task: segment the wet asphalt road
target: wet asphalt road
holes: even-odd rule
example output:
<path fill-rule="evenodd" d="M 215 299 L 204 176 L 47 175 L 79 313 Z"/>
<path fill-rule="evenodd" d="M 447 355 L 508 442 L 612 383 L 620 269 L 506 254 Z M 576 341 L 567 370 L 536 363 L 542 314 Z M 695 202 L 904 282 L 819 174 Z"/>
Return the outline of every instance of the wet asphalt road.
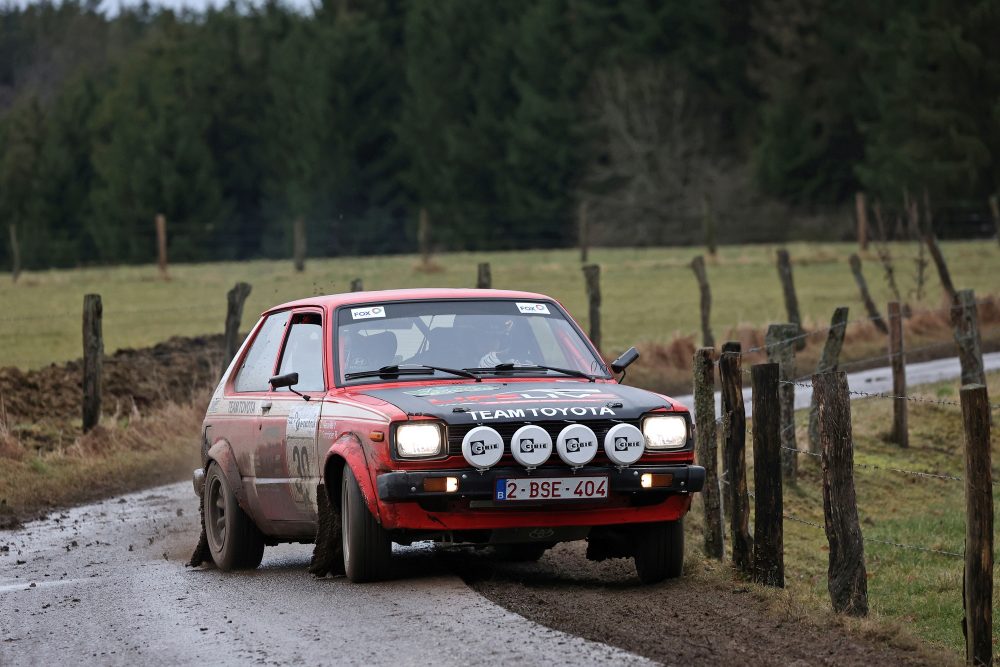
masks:
<path fill-rule="evenodd" d="M 399 579 L 377 584 L 355 585 L 342 578 L 316 579 L 307 573 L 311 545 L 269 547 L 259 571 L 225 574 L 211 568 L 192 569 L 184 567 L 198 536 L 197 503 L 189 483 L 179 483 L 69 510 L 0 535 L 0 665 L 95 664 L 350 664 L 382 665 L 547 664 L 638 664 L 647 662 L 633 654 L 543 627 L 486 600 L 451 573 L 431 548 L 399 549 Z"/>

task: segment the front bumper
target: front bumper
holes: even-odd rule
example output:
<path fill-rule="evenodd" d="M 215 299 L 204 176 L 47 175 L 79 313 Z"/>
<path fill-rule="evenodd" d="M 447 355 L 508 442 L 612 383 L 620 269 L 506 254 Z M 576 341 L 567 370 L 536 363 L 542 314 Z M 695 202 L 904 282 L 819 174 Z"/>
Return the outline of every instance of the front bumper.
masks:
<path fill-rule="evenodd" d="M 457 498 L 475 500 L 492 500 L 497 479 L 543 477 L 607 476 L 609 480 L 609 495 L 622 494 L 641 494 L 651 492 L 686 494 L 700 491 L 704 485 L 705 471 L 703 467 L 695 465 L 659 465 L 655 466 L 639 466 L 619 469 L 602 466 L 586 466 L 572 473 L 566 468 L 536 469 L 530 473 L 523 468 L 511 467 L 494 468 L 482 473 L 469 469 L 422 471 L 399 471 L 380 474 L 377 478 L 377 489 L 379 500 L 386 502 L 412 501 L 433 498 Z M 424 491 L 424 479 L 452 477 L 458 480 L 457 491 Z M 641 487 L 641 476 L 646 473 L 672 475 L 671 485 L 652 489 Z"/>

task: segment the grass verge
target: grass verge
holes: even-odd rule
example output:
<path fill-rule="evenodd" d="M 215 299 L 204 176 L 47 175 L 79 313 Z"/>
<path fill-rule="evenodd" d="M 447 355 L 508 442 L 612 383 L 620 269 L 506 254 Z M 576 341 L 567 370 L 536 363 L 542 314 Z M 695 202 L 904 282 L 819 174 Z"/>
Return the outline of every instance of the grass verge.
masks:
<path fill-rule="evenodd" d="M 200 398 L 187 404 L 170 403 L 147 415 L 114 420 L 105 419 L 100 426 L 63 448 L 47 452 L 21 449 L 16 441 L 4 438 L 0 443 L 5 449 L 0 468 L 0 528 L 10 528 L 55 508 L 81 503 L 186 478 L 199 461 L 197 437 L 207 401 Z"/>
<path fill-rule="evenodd" d="M 964 656 L 964 639 L 961 631 L 963 558 L 891 545 L 885 542 L 960 554 L 964 551 L 965 519 L 964 482 L 923 477 L 897 471 L 926 472 L 964 478 L 964 436 L 960 406 L 909 402 L 910 446 L 907 450 L 885 441 L 891 424 L 892 401 L 872 398 L 851 402 L 855 451 L 855 480 L 865 551 L 871 618 L 861 621 L 842 619 L 844 623 L 857 623 L 860 630 L 904 636 L 910 633 L 958 658 Z M 824 529 L 785 518 L 784 527 L 786 591 L 773 593 L 780 604 L 799 604 L 815 613 L 829 614 L 830 605 L 827 587 L 828 545 Z M 800 455 L 798 484 L 784 489 L 785 515 L 823 526 L 822 474 L 816 457 Z M 958 382 L 946 382 L 910 389 L 910 395 L 958 402 Z M 697 498 L 691 520 L 689 551 L 696 559 L 701 556 L 703 507 Z M 797 413 L 797 448 L 808 449 L 808 410 Z M 1000 438 L 994 428 L 992 443 L 993 474 L 996 479 Z M 991 397 L 1000 395 L 1000 373 L 988 376 Z M 709 570 L 722 577 L 731 576 L 731 569 L 711 563 Z M 1000 619 L 994 618 L 994 647 L 1000 630 Z M 994 516 L 1000 516 L 1000 501 L 994 493 Z M 994 589 L 994 608 L 998 608 L 1000 590 Z M 752 459 L 749 484 L 753 488 Z M 1000 660 L 1000 652 L 995 649 L 995 660 Z"/>

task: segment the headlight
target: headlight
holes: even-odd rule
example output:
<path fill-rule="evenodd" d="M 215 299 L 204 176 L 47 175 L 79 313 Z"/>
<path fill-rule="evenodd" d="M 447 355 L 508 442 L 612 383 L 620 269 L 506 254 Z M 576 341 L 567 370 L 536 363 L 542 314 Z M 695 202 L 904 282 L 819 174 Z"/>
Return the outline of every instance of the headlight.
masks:
<path fill-rule="evenodd" d="M 646 447 L 653 450 L 676 449 L 683 447 L 686 443 L 688 435 L 687 422 L 682 416 L 653 416 L 645 419 L 642 426 L 643 434 L 646 441 Z"/>
<path fill-rule="evenodd" d="M 441 426 L 435 423 L 418 423 L 416 424 L 404 424 L 397 427 L 395 440 L 397 452 L 401 458 L 419 458 L 432 457 L 441 454 L 444 441 Z"/>

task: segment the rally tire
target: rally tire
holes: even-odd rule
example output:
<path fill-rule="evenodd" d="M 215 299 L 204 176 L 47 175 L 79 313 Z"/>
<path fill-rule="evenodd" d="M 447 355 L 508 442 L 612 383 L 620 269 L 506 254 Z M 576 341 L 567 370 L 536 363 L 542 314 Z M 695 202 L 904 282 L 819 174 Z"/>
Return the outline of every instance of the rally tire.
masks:
<path fill-rule="evenodd" d="M 664 580 L 681 577 L 684 555 L 684 536 L 682 520 L 643 524 L 638 527 L 634 560 L 639 580 L 645 584 L 654 584 Z"/>
<path fill-rule="evenodd" d="M 220 570 L 225 571 L 257 568 L 261 563 L 265 545 L 263 536 L 255 524 L 239 505 L 229 481 L 217 463 L 212 462 L 208 469 L 205 481 L 203 505 L 203 518 L 209 551 L 213 561 Z"/>
<path fill-rule="evenodd" d="M 357 583 L 377 581 L 387 578 L 390 572 L 392 543 L 387 533 L 369 511 L 357 481 L 350 467 L 345 465 L 341 485 L 341 507 L 343 556 L 345 573 L 348 579 Z"/>
<path fill-rule="evenodd" d="M 549 548 L 554 545 L 547 543 L 518 543 L 516 544 L 499 544 L 494 546 L 494 555 L 499 560 L 507 562 L 537 562 Z"/>

